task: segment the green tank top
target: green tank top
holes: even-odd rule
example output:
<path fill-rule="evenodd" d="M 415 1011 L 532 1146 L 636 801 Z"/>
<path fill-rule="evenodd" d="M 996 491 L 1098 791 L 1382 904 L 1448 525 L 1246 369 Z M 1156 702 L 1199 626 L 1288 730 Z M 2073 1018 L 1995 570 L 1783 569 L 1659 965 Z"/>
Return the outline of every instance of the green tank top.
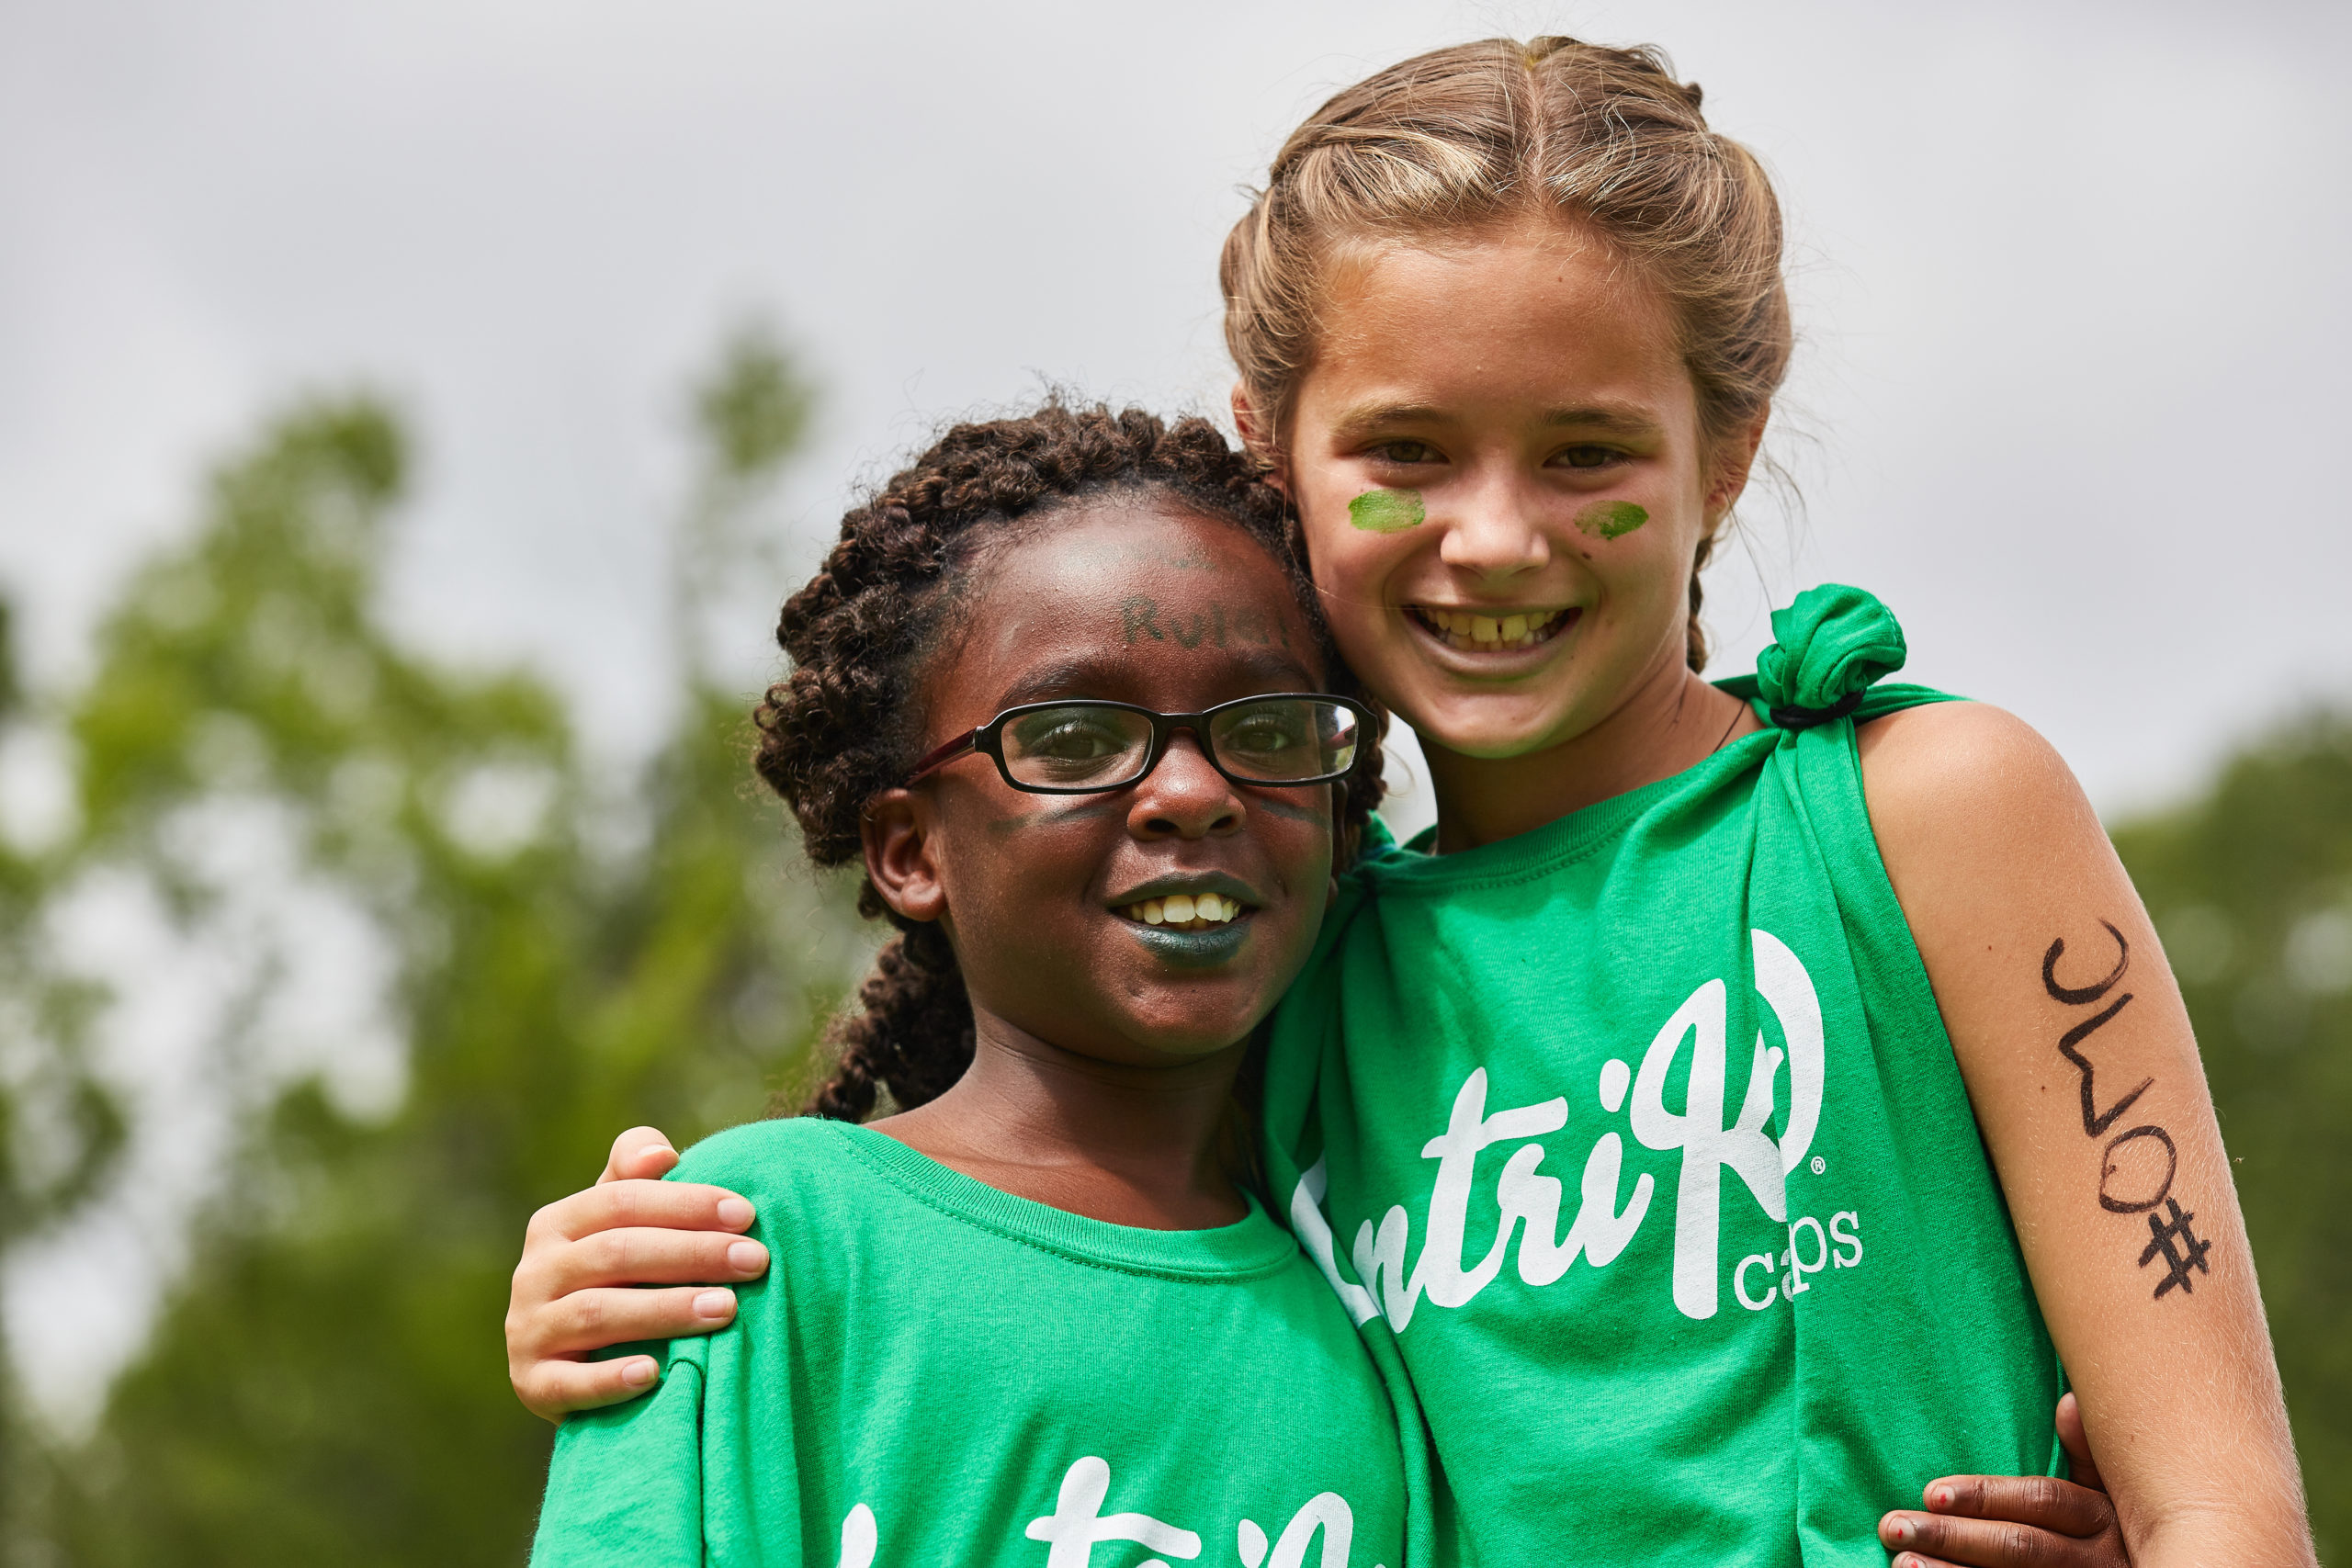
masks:
<path fill-rule="evenodd" d="M 1870 594 L 1831 585 L 1778 613 L 1756 676 L 1723 682 L 1770 723 L 1689 770 L 1504 841 L 1442 857 L 1384 842 L 1346 878 L 1312 963 L 1272 1021 L 1265 1100 L 1268 1175 L 1296 1231 L 1367 1335 L 1395 1337 L 1422 1406 L 1439 1469 L 1438 1527 L 1451 1556 L 1476 1562 L 1848 1563 L 1883 1568 L 1875 1522 L 1942 1473 L 2063 1473 L 2052 1414 L 2064 1383 L 1921 961 L 1878 854 L 1862 795 L 1855 724 L 1946 696 L 1919 687 L 1872 684 L 1905 660 L 1900 626 Z"/>

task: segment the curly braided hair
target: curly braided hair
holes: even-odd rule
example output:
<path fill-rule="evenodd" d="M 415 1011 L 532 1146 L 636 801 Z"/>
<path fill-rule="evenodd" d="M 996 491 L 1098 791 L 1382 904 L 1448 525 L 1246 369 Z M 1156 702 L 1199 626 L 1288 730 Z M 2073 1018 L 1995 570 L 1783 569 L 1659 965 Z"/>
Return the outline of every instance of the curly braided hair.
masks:
<path fill-rule="evenodd" d="M 776 635 L 793 667 L 758 705 L 757 773 L 793 807 L 808 857 L 824 867 L 862 861 L 861 817 L 875 796 L 902 783 L 920 753 L 922 671 L 950 628 L 983 547 L 1051 525 L 1066 505 L 1115 494 L 1154 493 L 1249 533 L 1284 570 L 1317 637 L 1332 691 L 1369 702 L 1332 646 L 1305 570 L 1304 539 L 1283 498 L 1212 423 L 1195 417 L 1169 423 L 1143 411 L 1068 407 L 1056 400 L 1023 417 L 957 424 L 869 501 L 847 513 L 823 569 L 784 604 Z M 868 876 L 860 887 L 858 911 L 899 927 L 859 990 L 858 1008 L 833 1027 L 840 1065 L 803 1113 L 862 1122 L 883 1088 L 902 1110 L 931 1100 L 958 1079 L 974 1055 L 973 1016 L 954 952 L 938 924 L 910 921 L 889 908 Z M 1352 840 L 1380 796 L 1382 714 L 1344 786 L 1341 829 Z"/>

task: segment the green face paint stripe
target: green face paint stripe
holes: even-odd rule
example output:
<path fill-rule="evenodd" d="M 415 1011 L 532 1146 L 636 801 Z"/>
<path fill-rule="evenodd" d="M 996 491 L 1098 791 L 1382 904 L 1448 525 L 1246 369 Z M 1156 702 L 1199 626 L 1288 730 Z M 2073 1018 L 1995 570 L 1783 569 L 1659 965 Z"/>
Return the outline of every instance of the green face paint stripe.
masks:
<path fill-rule="evenodd" d="M 1635 503 L 1621 501 L 1603 501 L 1595 502 L 1580 511 L 1574 519 L 1577 525 L 1589 535 L 1606 540 L 1612 540 L 1641 527 L 1649 520 L 1645 509 Z"/>
<path fill-rule="evenodd" d="M 1425 510 L 1419 491 L 1409 490 L 1377 490 L 1361 493 L 1349 503 L 1350 520 L 1356 529 L 1377 533 L 1393 533 L 1420 525 L 1425 519 Z"/>

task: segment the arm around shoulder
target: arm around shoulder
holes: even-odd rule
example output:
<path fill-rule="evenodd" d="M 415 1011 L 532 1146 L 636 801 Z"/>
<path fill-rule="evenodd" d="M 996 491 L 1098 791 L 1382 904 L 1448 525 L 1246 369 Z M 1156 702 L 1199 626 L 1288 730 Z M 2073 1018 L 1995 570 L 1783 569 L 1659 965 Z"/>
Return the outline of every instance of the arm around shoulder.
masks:
<path fill-rule="evenodd" d="M 2016 716 L 1980 704 L 1951 704 L 1904 710 L 1859 729 L 1865 795 L 1885 869 L 1915 937 L 2012 1213 L 2041 1308 L 2069 1373 L 2137 1563 L 2309 1564 L 2312 1560 L 2293 1450 L 2244 1225 L 2187 1011 L 2146 913 L 2079 784 L 2051 746 Z"/>

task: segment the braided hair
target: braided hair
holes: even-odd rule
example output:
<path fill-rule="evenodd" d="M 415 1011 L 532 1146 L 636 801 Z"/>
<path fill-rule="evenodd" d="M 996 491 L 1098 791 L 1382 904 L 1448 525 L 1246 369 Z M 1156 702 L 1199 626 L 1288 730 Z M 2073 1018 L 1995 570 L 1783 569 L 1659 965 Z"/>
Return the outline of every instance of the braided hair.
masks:
<path fill-rule="evenodd" d="M 810 860 L 825 867 L 862 863 L 861 818 L 873 798 L 903 783 L 922 750 L 921 673 L 951 628 L 980 550 L 994 543 L 1047 527 L 1069 504 L 1116 494 L 1156 494 L 1241 529 L 1264 547 L 1288 578 L 1315 633 L 1332 690 L 1368 702 L 1331 644 L 1306 572 L 1303 536 L 1283 499 L 1208 421 L 1190 417 L 1170 424 L 1138 409 L 1070 408 L 1057 400 L 1023 417 L 957 424 L 865 503 L 848 513 L 822 570 L 784 604 L 776 636 L 792 666 L 758 705 L 755 771 L 793 808 Z M 899 927 L 858 991 L 858 1006 L 832 1028 L 839 1066 L 803 1112 L 854 1122 L 871 1113 L 880 1089 L 902 1110 L 932 1100 L 956 1081 L 973 1058 L 975 1023 L 955 953 L 938 923 L 912 921 L 889 908 L 868 875 L 859 888 L 858 912 Z M 1380 796 L 1382 713 L 1342 787 L 1341 832 L 1351 842 Z"/>

